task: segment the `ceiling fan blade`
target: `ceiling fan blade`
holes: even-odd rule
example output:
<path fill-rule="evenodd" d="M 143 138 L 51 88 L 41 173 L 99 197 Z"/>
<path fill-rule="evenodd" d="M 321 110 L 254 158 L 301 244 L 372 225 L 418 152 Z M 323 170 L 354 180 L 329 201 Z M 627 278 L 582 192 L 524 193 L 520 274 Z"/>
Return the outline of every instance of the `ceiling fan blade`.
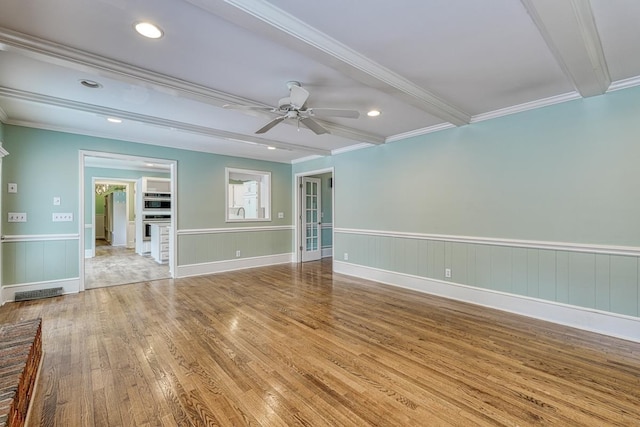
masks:
<path fill-rule="evenodd" d="M 282 116 L 274 119 L 268 123 L 260 129 L 255 132 L 257 134 L 261 134 L 266 132 L 281 122 L 286 118 L 286 116 Z"/>
<path fill-rule="evenodd" d="M 290 88 L 290 101 L 291 105 L 298 109 L 302 109 L 309 96 L 309 92 L 301 87 L 293 84 Z"/>
<path fill-rule="evenodd" d="M 311 130 L 316 134 L 320 135 L 321 134 L 330 133 L 328 130 L 323 127 L 318 123 L 310 118 L 306 117 L 308 118 L 301 118 L 300 121 L 302 124 Z"/>
<path fill-rule="evenodd" d="M 311 116 L 314 117 L 334 117 L 355 118 L 353 119 L 359 118 L 360 114 L 358 111 L 354 110 L 341 109 L 327 108 L 310 108 L 305 111 Z"/>

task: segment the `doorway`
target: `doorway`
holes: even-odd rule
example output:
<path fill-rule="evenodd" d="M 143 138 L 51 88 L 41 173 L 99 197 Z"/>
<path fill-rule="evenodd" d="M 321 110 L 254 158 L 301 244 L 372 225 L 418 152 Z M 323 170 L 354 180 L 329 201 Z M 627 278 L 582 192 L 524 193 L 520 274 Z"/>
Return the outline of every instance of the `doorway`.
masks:
<path fill-rule="evenodd" d="M 324 258 L 332 257 L 333 247 L 333 209 L 334 203 L 333 168 L 319 170 L 296 175 L 295 205 L 296 209 L 296 261 L 301 262 L 315 261 Z"/>
<path fill-rule="evenodd" d="M 80 272 L 80 290 L 167 278 L 172 278 L 175 270 L 174 263 L 174 251 L 176 215 L 176 205 L 172 204 L 166 215 L 168 228 L 168 261 L 160 262 L 157 257 L 153 258 L 150 252 L 139 254 L 136 250 L 136 241 L 143 214 L 142 202 L 138 203 L 141 198 L 143 181 L 150 179 L 167 181 L 169 193 L 175 196 L 177 162 L 171 160 L 146 158 L 108 153 L 80 151 L 81 186 L 80 205 L 81 217 L 80 234 L 84 247 L 81 251 Z"/>

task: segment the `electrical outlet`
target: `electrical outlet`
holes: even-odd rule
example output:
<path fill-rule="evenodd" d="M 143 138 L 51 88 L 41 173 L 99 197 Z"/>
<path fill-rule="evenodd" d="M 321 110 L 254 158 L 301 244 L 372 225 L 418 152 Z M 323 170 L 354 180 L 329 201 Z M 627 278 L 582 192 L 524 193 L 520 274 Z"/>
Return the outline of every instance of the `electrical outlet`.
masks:
<path fill-rule="evenodd" d="M 17 184 L 15 183 L 8 183 L 8 193 L 17 193 Z"/>
<path fill-rule="evenodd" d="M 447 278 L 451 278 L 451 275 L 452 273 L 450 268 L 446 268 L 445 271 L 445 277 Z"/>
<path fill-rule="evenodd" d="M 344 253 L 344 255 L 343 259 L 346 261 L 348 261 L 349 257 L 348 253 Z"/>
<path fill-rule="evenodd" d="M 71 213 L 53 213 L 52 216 L 52 221 L 55 222 L 69 222 L 73 221 L 73 214 Z"/>
<path fill-rule="evenodd" d="M 241 252 L 242 251 L 238 250 L 236 252 L 236 257 L 240 257 L 241 256 Z"/>
<path fill-rule="evenodd" d="M 284 217 L 284 212 L 278 212 L 278 219 L 283 219 Z"/>
<path fill-rule="evenodd" d="M 8 215 L 8 222 L 27 222 L 27 214 L 25 213 L 17 213 L 9 212 Z"/>

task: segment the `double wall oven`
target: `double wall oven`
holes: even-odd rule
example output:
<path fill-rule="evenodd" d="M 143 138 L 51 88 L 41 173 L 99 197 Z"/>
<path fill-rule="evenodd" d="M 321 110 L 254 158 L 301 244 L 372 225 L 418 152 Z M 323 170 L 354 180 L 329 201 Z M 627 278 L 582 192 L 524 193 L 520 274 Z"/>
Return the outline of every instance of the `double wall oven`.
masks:
<path fill-rule="evenodd" d="M 171 218 L 171 193 L 147 192 L 143 194 L 142 203 L 143 240 L 147 241 L 151 239 L 151 224 L 156 223 L 163 223 L 170 222 Z"/>

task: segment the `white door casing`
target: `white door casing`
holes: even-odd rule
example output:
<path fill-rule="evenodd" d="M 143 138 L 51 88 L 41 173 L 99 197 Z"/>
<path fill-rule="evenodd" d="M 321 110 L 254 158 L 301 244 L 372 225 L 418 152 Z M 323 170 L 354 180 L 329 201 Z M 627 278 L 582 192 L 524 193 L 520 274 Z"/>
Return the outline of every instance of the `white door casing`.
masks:
<path fill-rule="evenodd" d="M 302 179 L 302 227 L 301 245 L 302 249 L 302 262 L 318 260 L 322 258 L 321 225 L 321 180 L 318 178 L 304 177 Z"/>

